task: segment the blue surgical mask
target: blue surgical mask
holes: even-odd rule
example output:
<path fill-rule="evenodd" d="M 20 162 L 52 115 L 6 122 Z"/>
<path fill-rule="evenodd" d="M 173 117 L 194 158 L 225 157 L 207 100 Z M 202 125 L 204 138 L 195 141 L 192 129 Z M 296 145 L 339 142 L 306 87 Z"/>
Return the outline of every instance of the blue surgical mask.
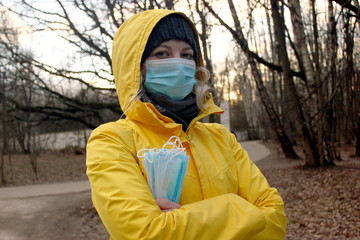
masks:
<path fill-rule="evenodd" d="M 195 63 L 194 61 L 178 58 L 167 58 L 169 59 L 151 60 L 146 61 L 146 79 L 144 85 L 145 89 L 151 93 L 155 94 L 157 93 L 161 93 L 166 95 L 172 99 L 178 101 L 183 99 L 192 92 L 193 88 L 196 84 L 196 80 L 194 79 L 195 73 Z"/>
<path fill-rule="evenodd" d="M 137 156 L 144 159 L 142 161 L 147 177 L 147 181 L 155 199 L 166 198 L 173 202 L 179 203 L 184 181 L 188 166 L 190 157 L 186 154 L 186 150 L 183 146 L 181 140 L 175 136 L 171 136 L 161 149 L 142 149 L 138 151 Z M 170 145 L 171 149 L 168 149 Z"/>

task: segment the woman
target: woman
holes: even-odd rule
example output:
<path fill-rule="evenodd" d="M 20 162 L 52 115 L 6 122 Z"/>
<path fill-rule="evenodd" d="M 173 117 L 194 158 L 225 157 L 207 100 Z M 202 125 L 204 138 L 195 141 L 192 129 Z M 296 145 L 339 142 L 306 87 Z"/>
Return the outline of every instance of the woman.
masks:
<path fill-rule="evenodd" d="M 203 64 L 195 25 L 182 13 L 165 10 L 149 10 L 135 15 L 123 24 L 115 35 L 113 49 L 113 69 L 118 97 L 126 118 L 102 125 L 93 131 L 87 145 L 87 172 L 91 185 L 93 203 L 112 239 L 267 239 L 283 239 L 285 234 L 286 220 L 282 199 L 274 188 L 270 188 L 266 180 L 233 135 L 224 126 L 217 124 L 202 123 L 197 120 L 212 114 L 219 114 L 223 111 L 214 104 L 206 85 L 206 74 L 196 73 L 198 80 L 194 80 L 195 64 L 199 69 Z M 146 175 L 142 162 L 137 157 L 137 152 L 142 149 L 159 148 L 172 136 L 177 136 L 182 142 L 190 159 L 184 182 L 179 204 L 163 199 L 154 199 L 146 180 Z"/>

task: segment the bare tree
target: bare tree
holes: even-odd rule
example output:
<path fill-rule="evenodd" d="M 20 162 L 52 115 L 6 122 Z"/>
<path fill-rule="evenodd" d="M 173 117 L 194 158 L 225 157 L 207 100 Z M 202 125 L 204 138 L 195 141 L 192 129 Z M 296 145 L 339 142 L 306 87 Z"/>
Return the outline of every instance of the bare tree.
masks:
<path fill-rule="evenodd" d="M 217 90 L 217 86 L 215 84 L 216 80 L 216 76 L 214 73 L 212 56 L 211 55 L 211 37 L 210 39 L 212 29 L 212 25 L 209 21 L 209 15 L 210 15 L 206 9 L 201 1 L 196 0 L 195 7 L 197 15 L 200 19 L 200 25 L 201 31 L 199 31 L 199 34 L 204 57 L 205 67 L 209 70 L 210 74 L 210 78 L 208 83 L 212 90 L 213 97 L 216 104 L 218 104 L 220 100 L 219 97 L 220 95 Z M 219 122 L 220 120 L 218 115 L 209 115 L 209 122 Z"/>
<path fill-rule="evenodd" d="M 356 139 L 355 152 L 355 156 L 358 156 L 359 158 L 360 154 L 360 115 L 359 113 L 357 118 Z"/>
<path fill-rule="evenodd" d="M 288 157 L 293 158 L 299 158 L 293 148 L 292 144 L 290 140 L 286 134 L 284 129 L 281 123 L 278 115 L 271 101 L 263 82 L 261 73 L 257 66 L 256 60 L 262 59 L 254 53 L 249 50 L 248 44 L 245 38 L 241 28 L 239 19 L 236 12 L 233 2 L 230 0 L 228 2 L 231 13 L 235 26 L 235 30 L 228 25 L 223 20 L 213 9 L 210 4 L 205 1 L 203 1 L 205 5 L 214 16 L 220 23 L 222 25 L 228 29 L 232 35 L 234 39 L 244 52 L 247 57 L 247 59 L 252 71 L 252 73 L 256 82 L 256 86 L 262 101 L 272 125 L 278 139 L 281 144 L 284 154 Z M 261 62 L 269 66 L 273 66 L 277 69 L 280 69 L 280 67 L 276 67 L 264 60 L 261 60 Z"/>
<path fill-rule="evenodd" d="M 214 71 L 210 52 L 212 48 L 210 34 L 213 26 L 218 22 L 232 35 L 232 39 L 245 57 L 246 61 L 233 58 L 239 63 L 223 67 L 230 72 L 236 70 L 238 80 L 246 77 L 245 92 L 253 92 L 250 87 L 255 86 L 276 135 L 287 157 L 297 158 L 292 144 L 298 143 L 303 147 L 308 165 L 321 165 L 332 162 L 336 155 L 333 146 L 354 141 L 358 123 L 359 101 L 358 91 L 359 87 L 358 60 L 359 50 L 356 46 L 356 40 L 359 36 L 358 11 L 359 5 L 357 0 L 349 1 L 328 1 L 328 9 L 323 11 L 318 10 L 314 0 L 304 1 L 293 0 L 283 1 L 247 1 L 245 5 L 228 0 L 227 5 L 232 22 L 228 24 L 217 11 L 215 2 L 197 1 L 191 6 L 191 1 L 186 0 L 193 17 L 198 24 L 205 64 L 210 71 Z M 36 112 L 38 116 L 34 120 L 38 126 L 52 121 L 60 124 L 65 121 L 93 128 L 105 121 L 116 119 L 121 113 L 113 84 L 110 52 L 113 36 L 117 28 L 133 14 L 148 9 L 162 8 L 175 9 L 178 4 L 186 1 L 124 1 L 110 0 L 104 1 L 56 0 L 53 7 L 45 8 L 40 1 L 21 0 L 7 7 L 32 23 L 33 28 L 37 30 L 49 30 L 57 33 L 78 50 L 73 59 L 87 63 L 80 66 L 75 64 L 53 66 L 37 59 L 31 58 L 20 52 L 12 55 L 16 68 L 25 70 L 35 90 L 32 97 L 40 100 L 27 105 L 14 97 L 7 99 L 13 109 L 18 111 L 18 116 L 23 116 L 28 112 Z M 61 81 L 78 88 L 76 92 L 66 91 L 66 87 L 53 83 Z M 220 72 L 213 72 L 213 83 L 219 81 Z M 255 126 L 259 119 L 246 117 L 252 122 L 248 125 Z M 244 102 L 245 110 L 253 104 Z M 251 94 L 251 101 L 256 101 L 257 96 Z M 291 28 L 285 25 L 290 19 L 292 24 Z M 101 85 L 88 80 L 103 81 Z M 15 79 L 15 72 L 7 77 Z M 327 23 L 321 18 L 327 15 Z M 232 87 L 231 91 L 241 92 Z M 305 15 L 303 9 L 309 9 Z M 254 15 L 260 11 L 263 15 Z M 288 118 L 291 113 L 294 119 Z M 290 10 L 290 15 L 285 13 Z"/>
<path fill-rule="evenodd" d="M 14 128 L 17 115 L 13 113 L 16 111 L 13 107 L 11 99 L 17 98 L 20 99 L 24 99 L 24 95 L 17 91 L 17 86 L 21 85 L 22 77 L 20 76 L 16 77 L 17 82 L 11 81 L 9 77 L 10 76 L 17 71 L 16 65 L 19 65 L 13 61 L 16 52 L 24 51 L 20 47 L 18 41 L 18 32 L 16 28 L 12 27 L 7 14 L 1 10 L 1 16 L 0 20 L 2 24 L 0 30 L 0 47 L 1 51 L 0 62 L 0 81 L 1 88 L 0 97 L 2 105 L 1 112 L 1 140 L 0 138 L 1 146 L 1 162 L 0 166 L 1 172 L 1 182 L 6 183 L 5 168 L 5 155 L 7 155 L 9 164 L 8 169 L 10 168 L 10 172 L 12 171 L 11 156 L 12 151 L 9 146 L 9 139 L 21 136 L 24 139 L 30 139 L 29 132 L 21 132 L 21 134 L 16 135 L 16 131 L 19 131 L 19 128 Z M 24 143 L 20 141 L 19 144 Z"/>
<path fill-rule="evenodd" d="M 358 19 L 360 19 L 360 9 L 359 5 L 355 0 L 355 4 L 350 3 L 353 1 L 349 0 L 332 0 L 335 2 L 339 4 L 344 8 L 346 8 L 353 12 L 354 16 L 353 14 L 352 16 Z"/>
<path fill-rule="evenodd" d="M 21 0 L 5 7 L 11 11 L 15 12 L 24 19 L 35 23 L 31 26 L 38 31 L 46 30 L 55 32 L 78 49 L 78 53 L 72 57 L 77 61 L 86 60 L 86 64 L 81 65 L 81 70 L 77 70 L 76 64 L 68 64 L 73 67 L 62 67 L 50 65 L 35 59 L 31 59 L 31 66 L 28 70 L 35 80 L 34 84 L 51 99 L 44 103 L 34 102 L 26 106 L 17 102 L 13 102 L 19 110 L 35 112 L 39 113 L 50 121 L 61 121 L 65 119 L 73 122 L 77 122 L 89 128 L 94 128 L 104 122 L 116 119 L 122 114 L 113 84 L 113 75 L 112 77 L 110 50 L 114 33 L 123 22 L 134 13 L 152 8 L 173 8 L 176 1 L 106 1 L 102 2 L 94 1 L 81 1 L 75 0 L 69 1 L 57 0 L 49 4 L 50 8 L 44 8 L 40 1 L 31 1 Z M 78 89 L 87 89 L 89 97 L 81 99 L 75 97 L 74 92 L 64 91 L 52 83 L 49 79 L 76 84 Z M 94 84 L 88 79 L 95 79 L 102 82 L 102 86 L 98 84 Z M 17 57 L 26 59 L 26 55 Z M 106 84 L 110 87 L 102 87 Z"/>
<path fill-rule="evenodd" d="M 306 157 L 307 164 L 312 166 L 317 165 L 318 158 L 316 146 L 314 141 L 312 137 L 305 118 L 302 105 L 299 101 L 300 98 L 297 91 L 290 69 L 290 62 L 287 53 L 285 31 L 283 22 L 279 12 L 279 6 L 277 0 L 271 0 L 272 13 L 272 17 L 274 22 L 275 37 L 279 46 L 279 54 L 280 60 L 282 67 L 285 86 L 287 87 L 286 95 L 286 99 L 289 104 L 292 115 L 298 135 L 302 137 L 302 142 L 304 150 Z"/>
<path fill-rule="evenodd" d="M 55 66 L 33 59 L 34 74 L 38 81 L 41 89 L 60 101 L 65 106 L 54 109 L 43 106 L 32 106 L 32 110 L 45 115 L 57 116 L 61 119 L 66 118 L 72 121 L 77 121 L 91 129 L 106 121 L 112 120 L 115 118 L 103 119 L 99 111 L 103 110 L 109 112 L 114 116 L 121 115 L 121 111 L 113 84 L 113 79 L 111 67 L 111 48 L 114 33 L 124 21 L 133 14 L 142 11 L 153 8 L 162 8 L 173 9 L 177 1 L 173 0 L 159 1 L 154 0 L 150 1 L 87 1 L 73 0 L 69 1 L 57 0 L 50 3 L 45 8 L 41 1 L 33 0 L 19 0 L 12 3 L 8 3 L 6 7 L 20 16 L 27 21 L 32 22 L 31 27 L 38 31 L 51 31 L 56 33 L 77 49 L 77 54 L 72 56 L 75 61 L 86 61 L 78 68 L 75 63 L 65 67 Z M 79 85 L 81 89 L 88 89 L 92 96 L 99 95 L 102 101 L 92 101 L 88 98 L 86 102 L 82 102 L 67 93 L 54 89 L 44 77 L 44 73 L 48 74 L 47 78 L 64 79 Z M 95 79 L 102 82 L 101 86 L 88 80 Z M 78 112 L 77 116 L 71 113 Z"/>
<path fill-rule="evenodd" d="M 252 69 L 252 73 L 262 100 L 266 99 L 263 94 L 271 89 L 273 93 L 271 100 L 271 94 L 267 94 L 269 100 L 263 102 L 265 108 L 277 101 L 275 97 L 284 92 L 286 98 L 284 106 L 272 107 L 279 110 L 275 114 L 282 119 L 284 125 L 296 126 L 297 138 L 304 151 L 307 165 L 316 166 L 331 164 L 339 156 L 335 150 L 335 144 L 350 143 L 350 140 L 355 138 L 357 122 L 357 114 L 353 111 L 358 111 L 359 107 L 355 100 L 357 96 L 357 68 L 354 60 L 358 50 L 354 46 L 354 36 L 359 36 L 357 19 L 344 4 L 342 8 L 333 8 L 332 1 L 328 1 L 328 24 L 325 25 L 319 16 L 320 12 L 314 1 L 303 1 L 289 0 L 286 6 L 286 2 L 273 0 L 269 6 L 268 2 L 251 1 L 247 22 L 252 33 L 259 21 L 254 21 L 251 12 L 256 8 L 262 7 L 265 14 L 271 9 L 272 23 L 268 17 L 266 21 L 269 26 L 268 31 L 262 26 L 261 31 L 253 36 L 256 40 L 247 41 L 242 32 L 245 26 L 240 26 L 240 21 L 236 14 L 245 6 L 240 4 L 237 10 L 232 1 L 227 1 L 233 20 L 233 29 L 213 10 L 212 5 L 205 1 L 209 10 L 228 31 L 232 34 L 233 38 L 245 54 Z M 264 54 L 259 46 L 269 37 L 270 43 L 273 37 L 273 33 L 276 40 L 269 51 L 273 54 Z M 266 83 L 269 72 L 274 72 L 272 88 Z M 288 21 L 287 16 L 291 17 L 293 33 L 289 31 L 284 23 Z M 302 15 L 301 5 L 308 4 L 309 14 Z M 279 126 L 283 129 L 288 129 L 272 120 L 272 125 Z M 358 1 L 354 1 L 351 4 L 358 8 Z M 252 43 L 252 52 L 247 46 Z M 290 9 L 290 16 L 284 13 Z M 277 65 L 277 55 L 281 64 Z M 291 113 L 293 121 L 287 117 Z M 343 21 L 343 25 L 339 25 L 338 21 Z M 295 124 L 288 124 L 291 120 Z M 262 73 L 257 65 L 261 66 Z M 345 57 L 340 57 L 342 52 Z"/>
<path fill-rule="evenodd" d="M 1 183 L 4 184 L 6 183 L 5 172 L 5 158 L 4 156 L 7 152 L 8 147 L 6 123 L 7 119 L 7 112 L 6 105 L 5 100 L 6 102 L 5 95 L 5 82 L 4 78 L 5 76 L 4 72 L 0 70 L 0 82 L 1 90 L 0 88 L 1 93 L 0 94 L 2 96 L 1 103 L 2 101 L 1 116 L 1 137 L 0 142 L 2 142 L 1 150 L 0 155 L 1 153 L 0 161 L 0 165 Z"/>

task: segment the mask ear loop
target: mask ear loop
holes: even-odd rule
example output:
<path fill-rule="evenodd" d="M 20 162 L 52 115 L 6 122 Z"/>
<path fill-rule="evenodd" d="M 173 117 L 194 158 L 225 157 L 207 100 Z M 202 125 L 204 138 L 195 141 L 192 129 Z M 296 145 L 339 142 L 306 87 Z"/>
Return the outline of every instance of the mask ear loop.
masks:
<path fill-rule="evenodd" d="M 128 103 L 126 104 L 122 115 L 121 115 L 120 119 L 122 119 L 122 118 L 130 108 L 134 106 L 139 99 L 139 97 L 138 97 L 141 91 L 141 89 L 139 89 L 139 90 L 136 94 L 132 96 Z M 136 101 L 135 99 L 136 97 Z"/>
<path fill-rule="evenodd" d="M 167 142 L 163 145 L 162 149 L 166 149 L 164 148 L 168 145 L 172 146 L 172 147 L 166 155 L 166 157 L 173 152 L 170 151 L 172 150 L 177 150 L 176 153 L 171 156 L 169 160 L 171 160 L 175 157 L 179 155 L 183 152 L 185 151 L 185 149 L 182 144 L 181 140 L 176 136 L 171 136 Z"/>
<path fill-rule="evenodd" d="M 170 145 L 174 147 L 171 149 L 178 148 L 183 148 L 183 146 L 181 140 L 176 136 L 171 136 L 168 140 L 163 146 L 162 148 L 165 148 L 165 146 Z"/>
<path fill-rule="evenodd" d="M 175 145 L 177 149 L 184 149 L 184 148 L 181 141 L 177 136 L 174 142 L 174 146 Z"/>
<path fill-rule="evenodd" d="M 168 139 L 168 140 L 162 147 L 160 150 L 160 151 L 166 148 L 165 147 L 169 145 L 172 146 L 168 153 L 166 153 L 165 157 L 172 153 L 171 150 L 177 150 L 176 153 L 171 156 L 169 160 L 171 160 L 178 155 L 180 155 L 183 151 L 187 150 L 183 147 L 181 140 L 176 136 L 173 136 Z M 153 163 L 153 159 L 152 161 L 149 156 L 150 154 L 144 156 L 145 153 L 148 152 L 158 153 L 159 151 L 159 149 L 154 148 L 152 149 L 142 149 L 137 152 L 137 157 L 139 158 L 143 158 L 150 163 Z"/>
<path fill-rule="evenodd" d="M 142 149 L 137 152 L 137 157 L 140 158 L 144 158 L 144 160 L 150 163 L 153 163 L 153 159 L 152 161 L 149 156 L 151 154 L 145 155 L 145 154 L 152 151 L 155 152 L 158 150 L 154 148 L 152 149 Z"/>
<path fill-rule="evenodd" d="M 181 141 L 178 137 L 174 136 L 172 136 L 169 140 L 175 139 L 173 143 L 170 143 L 174 146 L 173 149 L 176 149 L 180 151 L 184 151 L 186 150 L 183 146 L 182 142 Z"/>

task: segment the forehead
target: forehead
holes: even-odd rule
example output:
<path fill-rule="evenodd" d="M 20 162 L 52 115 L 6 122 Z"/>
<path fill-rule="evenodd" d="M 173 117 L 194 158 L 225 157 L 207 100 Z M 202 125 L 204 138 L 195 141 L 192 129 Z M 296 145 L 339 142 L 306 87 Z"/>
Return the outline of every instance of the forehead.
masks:
<path fill-rule="evenodd" d="M 160 44 L 157 48 L 160 47 L 162 47 L 174 49 L 188 49 L 193 50 L 190 44 L 185 41 L 176 39 L 172 39 L 172 40 L 165 41 Z"/>

